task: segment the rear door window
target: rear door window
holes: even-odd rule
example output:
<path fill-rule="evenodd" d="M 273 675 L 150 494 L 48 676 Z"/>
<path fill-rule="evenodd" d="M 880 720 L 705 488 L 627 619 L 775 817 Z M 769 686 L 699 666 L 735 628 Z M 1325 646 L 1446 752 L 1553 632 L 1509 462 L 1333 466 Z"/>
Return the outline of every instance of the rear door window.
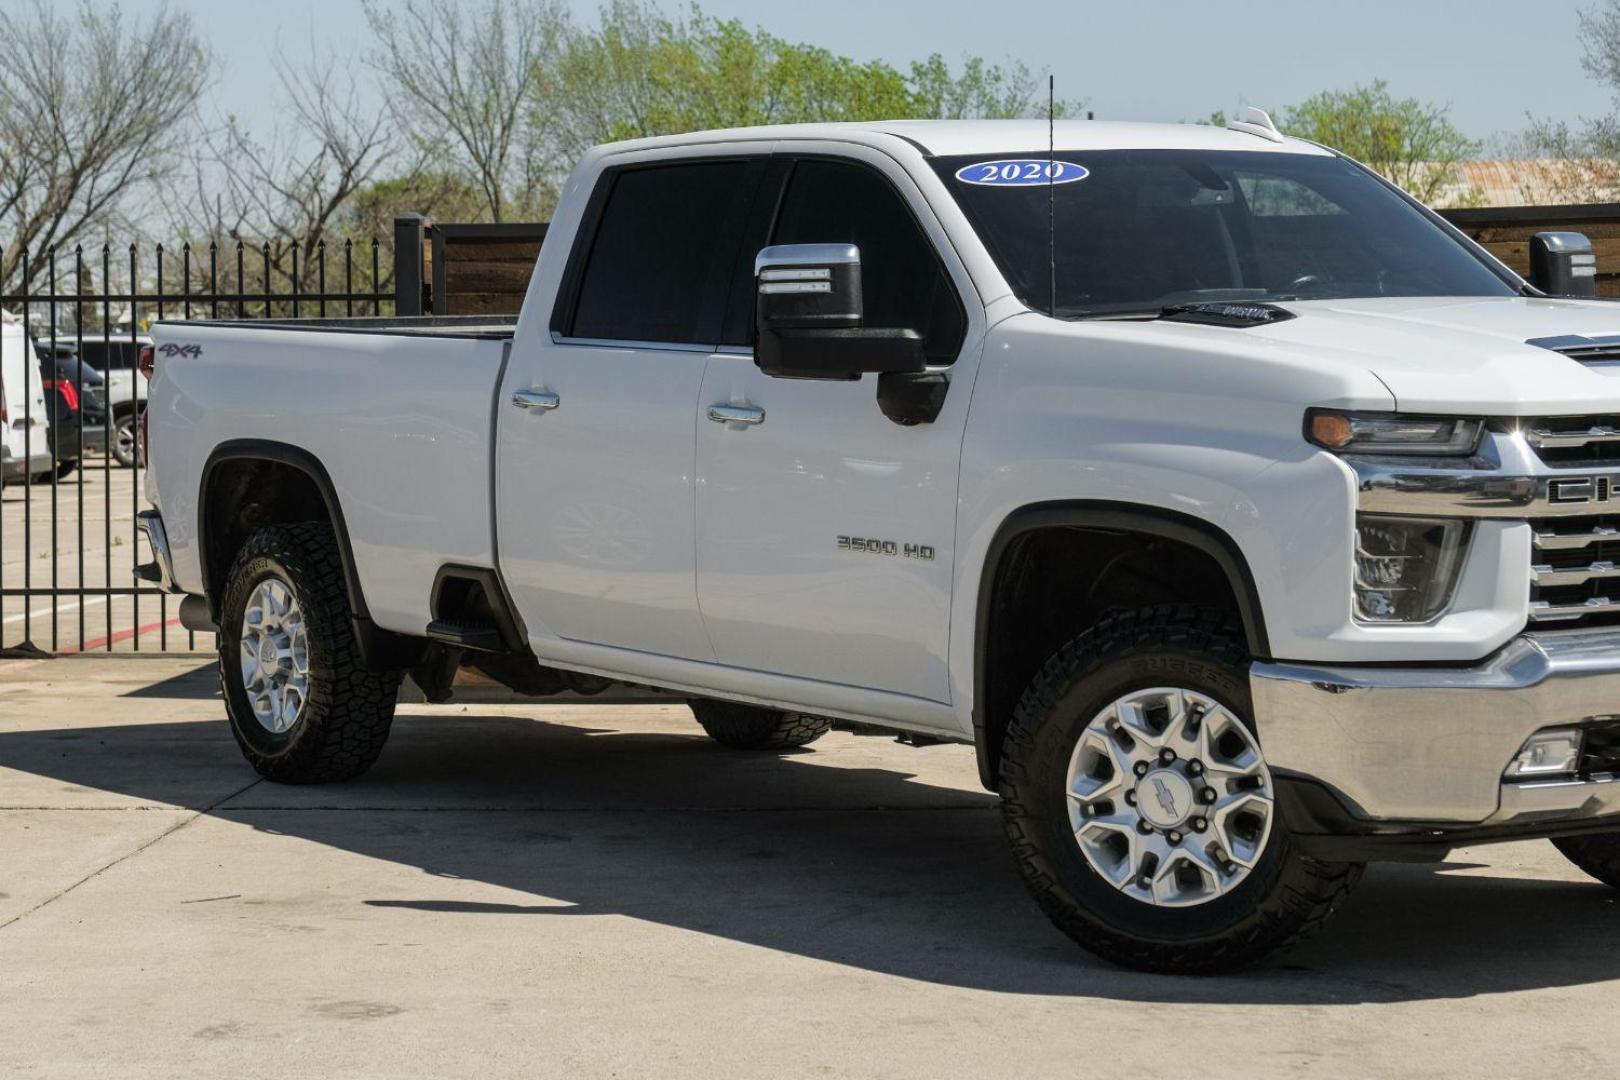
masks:
<path fill-rule="evenodd" d="M 567 332 L 570 337 L 633 342 L 716 345 L 720 340 L 728 284 L 751 195 L 763 166 L 763 159 L 735 159 L 627 168 L 602 179 L 609 187 L 579 279 L 577 298 Z"/>

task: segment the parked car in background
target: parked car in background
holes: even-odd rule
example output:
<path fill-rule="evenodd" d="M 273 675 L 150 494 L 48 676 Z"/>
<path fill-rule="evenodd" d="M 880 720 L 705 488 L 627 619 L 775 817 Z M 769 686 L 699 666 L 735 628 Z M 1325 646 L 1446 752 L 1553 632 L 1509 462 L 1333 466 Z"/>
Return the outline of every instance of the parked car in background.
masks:
<path fill-rule="evenodd" d="M 34 353 L 23 326 L 7 314 L 0 326 L 0 482 L 10 483 L 47 472 L 53 467 L 49 439 L 49 412 L 43 384 Z"/>
<path fill-rule="evenodd" d="M 104 456 L 110 441 L 111 428 L 103 397 L 104 379 L 96 369 L 78 357 L 73 342 L 35 342 L 47 405 L 50 444 L 57 478 L 68 477 L 82 462 Z M 35 477 L 49 480 L 48 472 Z"/>
<path fill-rule="evenodd" d="M 132 336 L 115 332 L 107 338 L 87 335 L 78 347 L 85 362 L 96 369 L 106 381 L 103 393 L 111 417 L 113 433 L 111 448 L 113 458 L 121 465 L 132 468 L 136 461 L 137 423 L 147 397 L 147 381 L 138 375 L 139 350 L 152 344 L 147 335 Z"/>

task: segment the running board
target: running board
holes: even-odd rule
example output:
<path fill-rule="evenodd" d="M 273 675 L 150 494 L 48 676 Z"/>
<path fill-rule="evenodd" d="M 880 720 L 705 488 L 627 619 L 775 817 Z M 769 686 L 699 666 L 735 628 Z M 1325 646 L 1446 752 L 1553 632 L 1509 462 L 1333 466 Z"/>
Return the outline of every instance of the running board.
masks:
<path fill-rule="evenodd" d="M 506 652 L 506 647 L 501 631 L 492 623 L 462 623 L 437 618 L 426 626 L 426 636 L 434 640 L 461 648 L 486 652 Z"/>

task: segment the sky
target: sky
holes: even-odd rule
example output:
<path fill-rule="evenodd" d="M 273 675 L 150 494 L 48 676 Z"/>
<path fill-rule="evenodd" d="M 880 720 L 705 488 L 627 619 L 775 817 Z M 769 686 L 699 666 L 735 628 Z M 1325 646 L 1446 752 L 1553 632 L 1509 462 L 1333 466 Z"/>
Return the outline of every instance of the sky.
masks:
<path fill-rule="evenodd" d="M 1099 119 L 1184 121 L 1247 104 L 1269 107 L 1293 104 L 1319 91 L 1385 78 L 1396 94 L 1450 105 L 1453 123 L 1480 141 L 1525 129 L 1530 115 L 1571 121 L 1608 112 L 1611 95 L 1581 70 L 1578 14 L 1600 0 L 1358 0 L 1224 0 L 840 0 L 704 0 L 703 9 L 714 15 L 740 18 L 791 40 L 810 42 L 861 60 L 881 59 L 900 66 L 938 51 L 952 60 L 966 53 L 1021 60 L 1036 72 L 1056 74 L 1059 97 L 1084 99 Z M 369 36 L 360 0 L 167 0 L 168 7 L 191 11 L 221 59 L 223 71 L 214 99 L 223 110 L 252 120 L 266 105 L 265 86 L 275 86 L 269 56 L 276 43 L 294 53 L 314 38 L 339 49 L 363 46 Z M 126 13 L 140 15 L 156 10 L 164 0 L 120 0 Z M 594 20 L 595 0 L 568 0 L 581 20 Z M 684 9 L 684 2 L 665 2 L 666 10 Z"/>

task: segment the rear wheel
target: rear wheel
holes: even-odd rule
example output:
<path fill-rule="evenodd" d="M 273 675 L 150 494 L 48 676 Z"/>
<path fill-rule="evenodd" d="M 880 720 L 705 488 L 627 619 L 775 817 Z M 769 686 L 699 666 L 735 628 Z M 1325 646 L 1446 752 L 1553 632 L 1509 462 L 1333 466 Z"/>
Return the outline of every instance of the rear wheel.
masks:
<path fill-rule="evenodd" d="M 1555 845 L 1561 853 L 1580 869 L 1595 879 L 1614 888 L 1620 889 L 1620 832 L 1561 838 L 1554 840 Z"/>
<path fill-rule="evenodd" d="M 1254 732 L 1247 680 L 1248 657 L 1238 627 L 1222 612 L 1163 606 L 1108 618 L 1052 656 L 1024 694 L 1007 733 L 1000 770 L 1004 822 L 1026 885 L 1054 923 L 1083 947 L 1120 965 L 1149 971 L 1194 974 L 1230 971 L 1293 943 L 1322 924 L 1361 876 L 1360 865 L 1323 863 L 1297 853 L 1279 816 L 1274 782 Z"/>
<path fill-rule="evenodd" d="M 829 718 L 708 699 L 690 701 L 694 715 L 709 736 L 721 744 L 735 749 L 756 750 L 781 750 L 807 745 L 831 730 L 832 722 Z"/>
<path fill-rule="evenodd" d="M 402 675 L 399 671 L 376 672 L 366 669 L 353 633 L 348 600 L 336 539 L 328 524 L 310 523 L 260 528 L 248 537 L 230 570 L 220 607 L 218 643 L 223 693 L 233 734 L 245 757 L 263 777 L 284 783 L 317 783 L 349 779 L 366 771 L 379 755 L 388 737 Z"/>

